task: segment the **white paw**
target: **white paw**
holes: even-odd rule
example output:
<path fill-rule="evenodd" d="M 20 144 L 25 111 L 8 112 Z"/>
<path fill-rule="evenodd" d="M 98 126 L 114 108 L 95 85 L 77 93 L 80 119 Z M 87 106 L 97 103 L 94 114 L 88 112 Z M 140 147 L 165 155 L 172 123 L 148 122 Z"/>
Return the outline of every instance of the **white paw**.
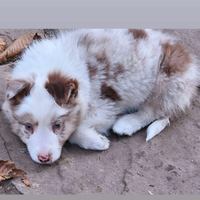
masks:
<path fill-rule="evenodd" d="M 121 135 L 129 135 L 129 136 L 136 132 L 137 131 L 141 129 L 141 125 L 139 121 L 135 119 L 133 115 L 127 115 L 123 116 L 117 120 L 113 127 L 113 130 L 116 134 Z"/>
<path fill-rule="evenodd" d="M 84 141 L 80 144 L 79 145 L 85 149 L 100 150 L 105 150 L 109 148 L 110 142 L 106 137 L 100 134 L 96 134 L 94 135 L 92 136 L 94 137 L 88 138 L 88 139 Z"/>
<path fill-rule="evenodd" d="M 109 148 L 110 142 L 105 136 L 99 134 L 100 138 L 98 140 L 94 141 L 94 145 L 93 146 L 95 150 L 105 150 Z"/>
<path fill-rule="evenodd" d="M 72 144 L 76 144 L 85 149 L 100 150 L 105 150 L 109 148 L 110 142 L 106 137 L 96 132 L 96 131 L 92 129 L 88 129 L 84 131 L 86 132 L 77 132 L 72 135 L 69 139 L 69 140 Z"/>

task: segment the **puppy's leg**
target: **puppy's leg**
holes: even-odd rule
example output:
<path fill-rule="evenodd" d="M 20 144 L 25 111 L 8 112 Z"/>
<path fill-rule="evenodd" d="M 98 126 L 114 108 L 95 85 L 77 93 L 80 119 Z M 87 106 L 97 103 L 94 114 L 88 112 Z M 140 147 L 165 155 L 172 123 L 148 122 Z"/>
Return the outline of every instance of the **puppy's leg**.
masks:
<path fill-rule="evenodd" d="M 96 132 L 94 128 L 90 128 L 80 126 L 77 131 L 72 134 L 69 139 L 70 143 L 79 145 L 81 147 L 85 149 L 101 150 L 105 150 L 109 148 L 110 141 L 104 136 Z"/>
<path fill-rule="evenodd" d="M 148 141 L 161 132 L 169 123 L 169 118 L 165 118 L 163 119 L 157 120 L 152 123 L 147 129 L 147 136 L 146 141 Z"/>
<path fill-rule="evenodd" d="M 139 110 L 138 111 L 138 112 L 130 114 L 126 114 L 126 115 L 120 117 L 115 123 L 113 127 L 113 130 L 116 134 L 121 135 L 131 135 L 142 128 L 149 124 L 155 120 L 155 116 L 151 108 L 147 108 Z"/>

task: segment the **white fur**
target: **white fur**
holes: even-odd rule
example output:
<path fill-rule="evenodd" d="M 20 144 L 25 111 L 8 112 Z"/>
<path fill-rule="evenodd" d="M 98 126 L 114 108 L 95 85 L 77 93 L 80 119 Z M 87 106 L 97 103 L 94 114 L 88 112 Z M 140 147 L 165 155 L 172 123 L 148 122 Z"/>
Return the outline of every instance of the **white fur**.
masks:
<path fill-rule="evenodd" d="M 147 136 L 146 141 L 148 141 L 158 134 L 170 123 L 168 118 L 164 118 L 164 119 L 157 120 L 150 125 L 148 126 L 147 131 Z"/>
<path fill-rule="evenodd" d="M 120 135 L 131 135 L 147 125 L 152 123 L 147 130 L 147 141 L 163 130 L 168 123 L 168 118 L 171 117 L 179 111 L 190 105 L 191 99 L 195 93 L 199 77 L 199 71 L 193 56 L 189 69 L 183 73 L 179 73 L 169 76 L 163 72 L 160 65 L 163 52 L 162 45 L 166 43 L 175 44 L 175 39 L 158 31 L 149 30 L 145 30 L 147 37 L 142 39 L 134 38 L 133 35 L 126 30 L 77 30 L 63 33 L 57 38 L 34 43 L 31 47 L 26 50 L 21 59 L 16 64 L 8 84 L 13 80 L 23 80 L 26 82 L 34 83 L 29 95 L 24 97 L 19 105 L 12 107 L 10 102 L 17 92 L 13 87 L 7 88 L 6 95 L 6 99 L 3 105 L 4 110 L 12 124 L 13 130 L 27 145 L 31 156 L 34 161 L 41 163 L 37 156 L 42 156 L 51 155 L 51 160 L 45 163 L 52 163 L 60 157 L 62 146 L 67 139 L 71 142 L 87 149 L 106 150 L 109 146 L 109 140 L 100 134 L 107 134 L 108 129 L 113 128 L 113 131 Z M 44 86 L 48 79 L 48 75 L 54 71 L 61 72 L 62 76 L 78 80 L 78 95 L 71 106 L 59 106 L 45 88 Z M 33 134 L 26 135 L 24 125 L 17 122 L 25 114 L 29 114 L 32 118 L 28 119 L 36 123 Z M 55 134 L 52 130 L 52 124 L 58 121 L 62 115 L 66 116 L 65 120 L 60 123 L 65 125 L 65 131 L 61 134 Z M 112 89 L 120 99 L 116 100 L 102 96 L 102 84 L 104 83 Z M 95 68 L 98 71 L 90 76 L 88 66 Z M 125 114 L 133 108 L 138 111 Z M 158 101 L 157 107 L 153 104 Z M 78 125 L 73 124 L 78 121 Z"/>

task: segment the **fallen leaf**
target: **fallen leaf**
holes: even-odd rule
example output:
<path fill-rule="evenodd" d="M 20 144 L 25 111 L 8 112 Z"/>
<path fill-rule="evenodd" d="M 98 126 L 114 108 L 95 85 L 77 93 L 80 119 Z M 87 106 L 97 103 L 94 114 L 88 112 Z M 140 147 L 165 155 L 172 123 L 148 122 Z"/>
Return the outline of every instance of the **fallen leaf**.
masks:
<path fill-rule="evenodd" d="M 16 168 L 12 169 L 13 173 L 14 171 L 15 177 L 24 177 L 26 174 L 26 172 L 20 169 L 17 169 Z"/>
<path fill-rule="evenodd" d="M 0 54 L 5 50 L 7 42 L 6 44 L 6 42 L 3 38 L 0 38 Z"/>
<path fill-rule="evenodd" d="M 0 176 L 0 183 L 3 179 L 4 180 L 6 179 Z"/>
<path fill-rule="evenodd" d="M 23 183 L 28 186 L 31 187 L 31 185 L 29 181 L 25 178 L 22 178 Z"/>
<path fill-rule="evenodd" d="M 7 161 L 1 160 L 0 161 L 0 170 L 1 168 Z"/>
<path fill-rule="evenodd" d="M 34 39 L 35 40 L 39 40 L 42 38 L 36 33 L 32 34 L 22 36 L 15 40 L 14 41 L 4 52 L 0 54 L 0 62 L 6 61 L 7 59 L 8 58 L 18 54 L 28 47 Z"/>
<path fill-rule="evenodd" d="M 6 161 L 0 160 L 0 174 L 1 180 L 4 180 L 10 178 L 11 175 L 12 177 L 12 169 L 14 165 L 14 162 L 8 161 Z"/>
<path fill-rule="evenodd" d="M 28 186 L 30 186 L 30 184 L 26 178 L 26 176 L 25 178 L 26 172 L 20 169 L 13 168 L 15 164 L 14 162 L 10 161 L 8 161 L 0 160 L 0 183 L 3 180 L 9 179 L 13 177 L 22 177 L 23 182 Z"/>

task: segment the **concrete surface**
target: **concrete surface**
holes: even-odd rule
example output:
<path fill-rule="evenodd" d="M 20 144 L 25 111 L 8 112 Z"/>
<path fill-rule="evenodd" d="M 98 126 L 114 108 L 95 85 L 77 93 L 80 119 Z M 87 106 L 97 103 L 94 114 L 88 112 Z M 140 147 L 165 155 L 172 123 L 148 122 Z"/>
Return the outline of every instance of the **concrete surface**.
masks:
<path fill-rule="evenodd" d="M 105 151 L 94 151 L 84 150 L 77 146 L 66 143 L 63 149 L 61 158 L 55 163 L 51 165 L 41 165 L 32 161 L 28 153 L 23 151 L 27 147 L 12 132 L 9 123 L 0 110 L 0 159 L 11 160 L 16 163 L 16 168 L 24 169 L 27 173 L 27 178 L 33 186 L 30 188 L 25 185 L 17 178 L 1 182 L 0 194 L 148 194 L 200 194 L 200 110 L 200 89 L 197 95 L 193 102 L 191 107 L 185 114 L 181 114 L 160 134 L 148 142 L 145 142 L 146 134 L 144 129 L 140 131 L 131 137 L 119 137 L 115 135 L 110 136 L 111 144 L 109 149 Z M 178 37 L 185 48 L 200 58 L 200 30 L 163 30 Z M 9 44 L 13 39 L 28 33 L 34 33 L 43 34 L 45 30 L 0 30 L 0 36 L 6 39 Z M 14 62 L 10 61 L 0 65 L 0 106 L 3 102 L 5 89 L 5 73 L 12 70 Z M 46 32 L 53 34 L 53 29 Z"/>

